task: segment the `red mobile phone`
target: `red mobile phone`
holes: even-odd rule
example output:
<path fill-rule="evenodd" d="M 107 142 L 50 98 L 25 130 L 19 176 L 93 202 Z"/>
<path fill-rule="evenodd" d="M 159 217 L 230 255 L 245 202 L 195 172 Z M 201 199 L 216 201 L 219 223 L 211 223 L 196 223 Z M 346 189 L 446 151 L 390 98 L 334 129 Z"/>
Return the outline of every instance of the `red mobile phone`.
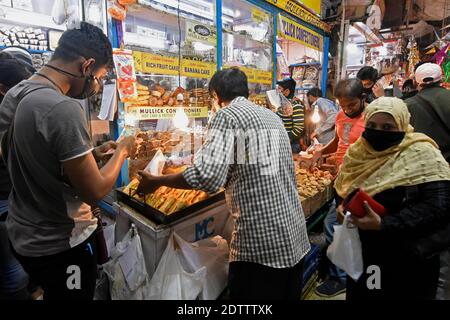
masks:
<path fill-rule="evenodd" d="M 363 205 L 366 200 L 370 207 L 381 217 L 386 216 L 386 209 L 381 204 L 376 201 L 365 192 L 360 189 L 356 189 L 351 193 L 347 196 L 343 203 L 343 207 L 345 211 L 349 211 L 353 215 L 360 218 L 365 216 L 366 212 Z"/>

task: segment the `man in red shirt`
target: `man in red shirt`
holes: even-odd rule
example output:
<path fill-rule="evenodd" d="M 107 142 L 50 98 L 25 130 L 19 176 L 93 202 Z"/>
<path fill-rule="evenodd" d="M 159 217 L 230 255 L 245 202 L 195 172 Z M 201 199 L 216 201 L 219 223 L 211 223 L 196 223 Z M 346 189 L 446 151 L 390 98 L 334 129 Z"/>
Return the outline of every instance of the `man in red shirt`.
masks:
<path fill-rule="evenodd" d="M 348 148 L 360 138 L 365 129 L 364 118 L 365 100 L 366 96 L 362 82 L 358 79 L 341 80 L 336 87 L 335 91 L 335 95 L 342 109 L 338 114 L 336 118 L 336 132 L 335 139 L 325 146 L 314 153 L 314 159 L 318 159 L 323 156 L 327 158 L 327 164 L 331 164 L 334 166 L 333 175 L 338 172 Z M 316 294 L 323 297 L 332 297 L 340 294 L 344 292 L 346 287 L 346 275 L 344 271 L 331 264 L 329 278 L 316 288 Z M 334 200 L 324 221 L 324 226 L 327 243 L 328 245 L 332 242 L 334 233 L 334 226 L 338 224 L 336 213 L 336 203 Z"/>

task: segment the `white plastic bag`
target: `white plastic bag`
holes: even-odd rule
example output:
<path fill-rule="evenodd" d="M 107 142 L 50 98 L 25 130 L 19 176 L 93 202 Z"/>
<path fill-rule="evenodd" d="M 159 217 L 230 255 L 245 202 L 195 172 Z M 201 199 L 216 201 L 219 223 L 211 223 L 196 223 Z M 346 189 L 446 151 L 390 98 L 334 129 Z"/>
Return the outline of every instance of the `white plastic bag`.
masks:
<path fill-rule="evenodd" d="M 117 243 L 116 247 L 112 251 L 111 256 L 111 260 L 103 266 L 104 270 L 110 281 L 111 296 L 112 300 L 143 300 L 148 299 L 149 291 L 149 281 L 144 259 L 141 242 L 140 238 L 134 225 L 132 226 L 121 242 Z"/>
<path fill-rule="evenodd" d="M 174 237 L 178 244 L 183 258 L 181 261 L 187 271 L 193 272 L 204 267 L 206 268 L 206 277 L 204 282 L 202 291 L 200 295 L 200 299 L 205 300 L 213 300 L 217 299 L 226 287 L 228 276 L 228 262 L 229 248 L 226 240 L 219 236 L 192 243 L 187 242 L 174 233 Z"/>
<path fill-rule="evenodd" d="M 161 176 L 167 159 L 161 150 L 158 150 L 153 158 L 144 170 L 144 171 L 148 172 L 154 176 Z"/>
<path fill-rule="evenodd" d="M 358 230 L 355 226 L 349 226 L 348 219 L 351 213 L 347 213 L 345 217 L 342 225 L 334 226 L 335 232 L 333 241 L 327 251 L 327 255 L 331 262 L 346 272 L 350 277 L 356 281 L 359 279 L 363 272 L 363 264 L 361 243 Z"/>
<path fill-rule="evenodd" d="M 150 292 L 149 299 L 154 300 L 195 300 L 199 295 L 202 290 L 206 275 L 206 267 L 201 268 L 192 273 L 187 272 L 181 264 L 179 252 L 175 247 L 174 235 L 172 234 L 169 239 L 166 249 L 150 282 Z"/>

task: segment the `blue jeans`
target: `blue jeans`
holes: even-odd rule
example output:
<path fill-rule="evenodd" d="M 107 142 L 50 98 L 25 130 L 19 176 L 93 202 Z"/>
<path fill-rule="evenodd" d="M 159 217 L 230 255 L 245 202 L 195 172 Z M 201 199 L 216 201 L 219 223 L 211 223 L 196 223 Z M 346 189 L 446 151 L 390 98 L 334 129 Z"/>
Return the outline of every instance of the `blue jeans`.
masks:
<path fill-rule="evenodd" d="M 324 221 L 324 228 L 326 239 L 327 245 L 330 245 L 333 240 L 334 232 L 334 226 L 339 225 L 337 218 L 336 211 L 336 201 L 334 200 L 331 204 L 327 215 Z M 331 279 L 339 280 L 345 283 L 346 281 L 346 275 L 345 271 L 341 270 L 330 261 L 329 271 Z"/>
<path fill-rule="evenodd" d="M 29 279 L 28 275 L 24 270 L 22 266 L 13 255 L 11 250 L 8 236 L 5 221 L 0 221 L 0 300 L 25 300 L 29 299 L 29 294 L 28 287 Z"/>

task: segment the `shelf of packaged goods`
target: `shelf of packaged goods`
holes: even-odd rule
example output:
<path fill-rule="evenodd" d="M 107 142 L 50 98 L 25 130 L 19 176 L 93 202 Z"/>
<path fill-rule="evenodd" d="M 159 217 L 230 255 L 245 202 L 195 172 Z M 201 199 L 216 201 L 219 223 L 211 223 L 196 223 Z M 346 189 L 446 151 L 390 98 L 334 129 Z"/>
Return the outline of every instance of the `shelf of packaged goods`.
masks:
<path fill-rule="evenodd" d="M 33 54 L 52 53 L 53 53 L 53 51 L 45 50 L 31 50 L 24 48 L 25 49 L 30 53 Z M 0 46 L 0 50 L 2 50 L 8 47 L 4 46 Z"/>

